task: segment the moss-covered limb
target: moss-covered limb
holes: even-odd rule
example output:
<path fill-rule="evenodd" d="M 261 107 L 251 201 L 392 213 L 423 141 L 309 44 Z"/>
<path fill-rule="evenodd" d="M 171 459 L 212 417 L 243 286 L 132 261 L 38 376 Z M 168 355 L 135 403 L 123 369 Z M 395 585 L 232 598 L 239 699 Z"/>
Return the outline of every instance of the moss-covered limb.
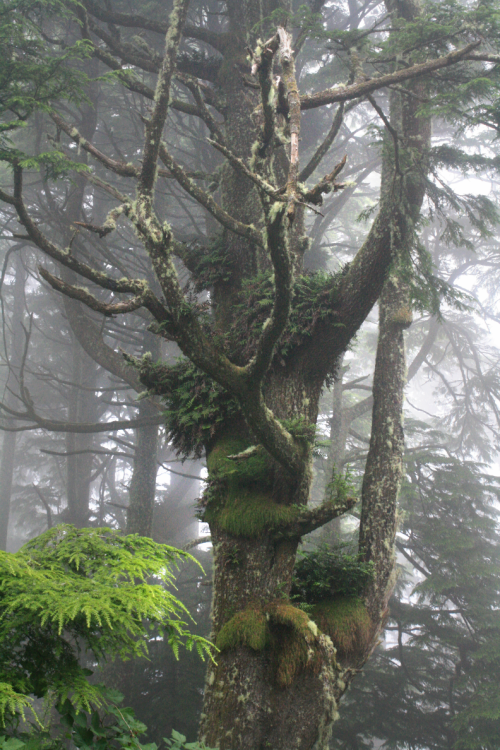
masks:
<path fill-rule="evenodd" d="M 301 117 L 301 103 L 295 73 L 294 57 L 292 49 L 292 37 L 284 28 L 278 27 L 278 33 L 280 48 L 280 57 L 285 88 L 285 95 L 287 99 L 289 116 L 290 146 L 289 166 L 286 192 L 291 202 L 287 213 L 292 216 L 295 208 L 294 204 L 298 181 L 299 153 L 299 144 Z"/>
<path fill-rule="evenodd" d="M 276 538 L 299 538 L 323 526 L 330 521 L 346 513 L 357 503 L 357 497 L 348 497 L 339 501 L 335 499 L 330 500 L 315 508 L 311 509 L 304 508 L 286 525 L 280 525 L 276 532 Z"/>
<path fill-rule="evenodd" d="M 292 302 L 294 282 L 294 272 L 292 255 L 290 251 L 288 234 L 289 230 L 289 218 L 287 214 L 287 207 L 285 203 L 275 202 L 266 216 L 266 230 L 267 246 L 273 266 L 274 274 L 274 292 L 271 312 L 264 324 L 257 343 L 255 354 L 245 368 L 248 378 L 255 384 L 261 384 L 272 360 L 275 348 L 289 321 Z"/>
<path fill-rule="evenodd" d="M 93 295 L 83 288 L 69 284 L 60 279 L 41 267 L 39 267 L 40 276 L 54 289 L 82 303 L 105 316 L 109 317 L 134 311 L 144 306 L 145 296 L 145 292 L 129 300 L 115 303 L 105 303 L 99 300 Z"/>
<path fill-rule="evenodd" d="M 279 47 L 279 39 L 278 34 L 274 34 L 270 39 L 263 43 L 259 42 L 255 50 L 249 50 L 252 57 L 252 75 L 258 75 L 263 113 L 263 122 L 258 141 L 254 147 L 256 156 L 262 159 L 266 159 L 268 149 L 272 146 L 275 130 L 274 91 L 272 76 L 274 57 Z"/>
<path fill-rule="evenodd" d="M 315 205 L 322 205 L 323 199 L 323 195 L 332 192 L 334 192 L 345 187 L 346 183 L 336 183 L 335 180 L 345 166 L 347 160 L 347 156 L 343 156 L 345 157 L 336 165 L 332 171 L 328 174 L 318 183 L 313 187 L 302 194 L 303 200 L 308 203 L 311 203 Z"/>
<path fill-rule="evenodd" d="M 168 112 L 171 84 L 176 65 L 176 57 L 187 12 L 189 0 L 174 0 L 173 7 L 169 17 L 169 25 L 165 40 L 165 51 L 156 86 L 153 110 L 146 128 L 142 164 L 138 182 L 138 202 L 150 203 L 157 174 L 159 152 L 163 130 Z"/>
<path fill-rule="evenodd" d="M 131 164 L 119 161 L 107 156 L 83 137 L 76 127 L 69 124 L 54 110 L 50 114 L 51 118 L 60 130 L 65 133 L 69 138 L 81 148 L 87 152 L 107 169 L 123 177 L 137 177 L 139 173 L 139 169 Z"/>

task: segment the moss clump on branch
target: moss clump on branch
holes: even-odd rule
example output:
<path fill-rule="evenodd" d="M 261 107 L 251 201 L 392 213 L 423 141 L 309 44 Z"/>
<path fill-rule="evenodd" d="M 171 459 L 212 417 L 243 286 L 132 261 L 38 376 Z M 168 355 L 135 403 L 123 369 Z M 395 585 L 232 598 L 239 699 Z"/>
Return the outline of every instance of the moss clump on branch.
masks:
<path fill-rule="evenodd" d="M 286 601 L 279 600 L 265 605 L 252 605 L 233 616 L 222 628 L 217 637 L 216 644 L 220 652 L 244 646 L 255 651 L 262 651 L 266 648 L 272 648 L 274 673 L 276 682 L 282 688 L 290 686 L 298 674 L 306 668 L 317 669 L 320 665 L 319 651 L 315 647 L 318 631 L 315 623 L 310 620 L 306 613 Z"/>
<path fill-rule="evenodd" d="M 223 530 L 232 535 L 250 538 L 256 538 L 265 531 L 270 531 L 293 521 L 303 509 L 296 505 L 288 506 L 276 503 L 273 498 L 271 493 L 258 492 L 252 489 L 240 488 L 236 489 L 232 488 L 226 495 L 222 503 L 218 503 L 214 500 L 208 503 L 203 518 L 206 523 L 215 523 Z"/>
<path fill-rule="evenodd" d="M 275 678 L 278 685 L 284 688 L 290 686 L 300 672 L 306 668 L 318 669 L 321 663 L 318 651 L 314 648 L 318 630 L 315 624 L 304 611 L 285 601 L 279 601 L 271 604 L 268 610 L 270 621 L 272 626 L 271 630 L 275 648 L 276 667 Z"/>
<path fill-rule="evenodd" d="M 256 446 L 254 451 L 244 456 L 242 454 L 250 448 L 248 440 L 236 437 L 226 437 L 219 440 L 207 457 L 207 466 L 211 475 L 220 479 L 225 478 L 233 484 L 249 483 L 250 482 L 259 483 L 260 487 L 269 486 L 272 474 L 272 467 L 270 458 L 260 446 Z"/>
<path fill-rule="evenodd" d="M 363 602 L 358 597 L 339 597 L 328 601 L 324 601 L 315 605 L 310 613 L 321 630 L 330 637 L 340 657 L 348 657 L 355 653 L 363 652 L 371 642 L 373 627 L 369 614 Z"/>
<path fill-rule="evenodd" d="M 217 636 L 216 643 L 217 648 L 222 652 L 223 651 L 234 649 L 240 646 L 245 646 L 255 651 L 262 651 L 269 643 L 269 629 L 265 614 L 259 606 L 254 607 L 249 607 L 239 612 L 224 625 Z"/>

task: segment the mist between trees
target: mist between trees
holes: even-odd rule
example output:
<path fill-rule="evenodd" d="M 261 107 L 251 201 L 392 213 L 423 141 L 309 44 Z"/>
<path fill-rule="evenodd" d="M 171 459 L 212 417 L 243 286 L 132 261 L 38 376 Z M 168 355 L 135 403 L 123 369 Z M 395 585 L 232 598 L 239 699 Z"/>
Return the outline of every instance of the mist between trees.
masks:
<path fill-rule="evenodd" d="M 287 0 L 175 0 L 135 4 L 114 0 L 1 0 L 0 123 L 1 384 L 0 547 L 11 553 L 58 524 L 118 530 L 191 551 L 206 572 L 187 562 L 178 574 L 176 594 L 197 622 L 190 629 L 216 644 L 215 663 L 181 651 L 177 661 L 162 629 L 148 635 L 149 659 L 106 661 L 104 653 L 86 663 L 109 688 L 117 688 L 158 745 L 174 730 L 221 750 L 341 749 L 496 750 L 500 747 L 500 583 L 498 443 L 499 411 L 498 224 L 500 4 L 497 0 L 366 0 L 294 2 Z M 70 742 L 101 749 L 98 734 Z M 69 726 L 76 720 L 69 703 L 59 707 Z M 55 720 L 47 744 L 59 742 Z"/>

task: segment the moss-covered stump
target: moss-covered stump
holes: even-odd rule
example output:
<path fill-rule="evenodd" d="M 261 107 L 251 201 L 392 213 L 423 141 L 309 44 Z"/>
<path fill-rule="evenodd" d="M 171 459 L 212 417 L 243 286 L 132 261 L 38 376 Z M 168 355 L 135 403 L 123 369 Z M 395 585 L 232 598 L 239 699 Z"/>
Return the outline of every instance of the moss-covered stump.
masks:
<path fill-rule="evenodd" d="M 358 597 L 338 597 L 315 604 L 311 614 L 315 622 L 322 632 L 330 637 L 337 651 L 338 656 L 342 659 L 348 659 L 355 654 L 362 654 L 370 646 L 373 633 L 373 624 L 364 603 Z"/>

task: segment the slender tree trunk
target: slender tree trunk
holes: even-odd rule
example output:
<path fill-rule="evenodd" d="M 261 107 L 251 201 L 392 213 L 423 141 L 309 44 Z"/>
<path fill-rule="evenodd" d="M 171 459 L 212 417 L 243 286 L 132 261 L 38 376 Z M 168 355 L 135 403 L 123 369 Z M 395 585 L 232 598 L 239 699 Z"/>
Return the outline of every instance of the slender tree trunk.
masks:
<path fill-rule="evenodd" d="M 24 290 L 26 274 L 19 251 L 14 256 L 15 281 L 13 287 L 13 306 L 11 322 L 11 340 L 10 363 L 11 371 L 7 383 L 10 388 L 15 389 L 15 381 L 19 375 L 19 369 L 21 365 L 24 339 L 22 325 L 24 314 Z M 11 500 L 12 486 L 15 462 L 17 436 L 17 432 L 3 432 L 2 451 L 0 466 L 0 549 L 7 550 L 8 530 L 11 506 Z M 13 409 L 18 408 L 18 401 L 10 391 L 6 389 L 5 398 L 5 404 Z"/>
<path fill-rule="evenodd" d="M 66 436 L 67 468 L 67 496 L 68 506 L 67 515 L 68 521 L 78 527 L 88 526 L 89 517 L 90 489 L 94 455 L 91 451 L 94 444 L 94 436 L 90 433 L 79 434 L 68 432 Z M 95 400 L 95 394 L 90 390 L 83 390 L 81 386 L 91 390 L 96 384 L 96 365 L 83 351 L 77 340 L 73 338 L 72 354 L 73 358 L 72 369 L 72 383 L 69 400 L 68 411 L 68 422 L 92 422 L 98 420 L 98 407 Z"/>
<path fill-rule="evenodd" d="M 148 537 L 152 536 L 153 513 L 154 509 L 157 472 L 158 468 L 158 425 L 147 425 L 135 429 L 136 441 L 133 468 L 133 473 L 129 489 L 129 505 L 127 513 L 127 533 L 135 533 Z M 150 352 L 155 362 L 160 357 L 160 338 L 145 332 L 144 349 Z M 158 413 L 153 404 L 146 400 L 142 400 L 139 406 L 139 418 L 154 416 Z"/>
<path fill-rule="evenodd" d="M 392 228 L 391 235 L 396 260 L 382 291 L 379 304 L 380 315 L 379 334 L 373 386 L 372 432 L 362 488 L 362 505 L 359 544 L 364 559 L 374 563 L 374 580 L 365 593 L 365 601 L 373 621 L 382 625 L 388 600 L 394 585 L 394 545 L 397 523 L 396 503 L 401 480 L 404 448 L 403 419 L 403 403 L 406 372 L 403 330 L 413 322 L 409 292 L 403 273 L 405 258 L 407 263 L 414 238 L 415 224 L 418 219 L 425 192 L 425 178 L 431 133 L 430 118 L 418 116 L 419 101 L 425 96 L 425 88 L 421 82 L 411 85 L 407 94 L 391 92 L 391 124 L 398 136 L 399 164 L 396 147 L 387 133 L 383 166 L 381 191 L 386 194 L 394 190 L 391 176 L 397 168 L 407 170 L 402 183 L 402 194 L 393 196 L 400 203 L 401 221 Z M 421 12 L 419 0 L 391 1 L 386 2 L 389 11 L 412 22 Z M 414 164 L 414 153 L 419 153 L 419 164 Z"/>

